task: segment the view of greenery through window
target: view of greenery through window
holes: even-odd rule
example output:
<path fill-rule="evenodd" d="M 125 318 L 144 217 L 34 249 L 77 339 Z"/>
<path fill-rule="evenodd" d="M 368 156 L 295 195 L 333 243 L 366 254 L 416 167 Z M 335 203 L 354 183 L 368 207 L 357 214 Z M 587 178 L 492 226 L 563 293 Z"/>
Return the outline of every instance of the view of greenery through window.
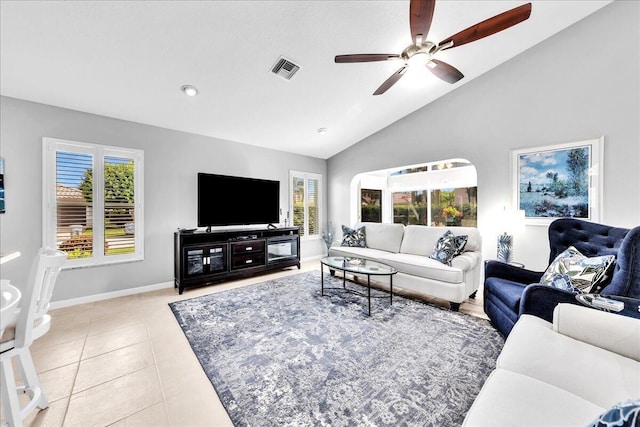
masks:
<path fill-rule="evenodd" d="M 364 222 L 383 222 L 385 209 L 392 209 L 392 222 L 408 225 L 461 226 L 477 227 L 477 186 L 453 188 L 429 188 L 429 184 L 440 182 L 434 177 L 441 173 L 456 174 L 456 168 L 469 167 L 470 163 L 465 160 L 435 163 L 406 168 L 388 173 L 388 177 L 394 177 L 396 184 L 395 188 L 401 189 L 404 182 L 410 182 L 415 189 L 415 179 L 409 179 L 412 174 L 421 174 L 420 181 L 424 177 L 425 188 L 421 190 L 401 191 L 392 191 L 388 199 L 384 197 L 385 190 L 379 189 L 364 188 L 360 190 L 360 220 Z M 383 200 L 390 200 L 392 207 L 384 206 Z M 475 179 L 470 179 L 469 182 L 475 183 Z M 380 176 L 379 170 L 374 176 Z M 403 176 L 410 180 L 404 180 Z M 428 176 L 433 173 L 432 177 Z"/>
<path fill-rule="evenodd" d="M 382 222 L 382 208 L 381 204 L 382 192 L 381 190 L 363 189 L 361 191 L 361 221 L 366 222 Z"/>
<path fill-rule="evenodd" d="M 59 249 L 67 252 L 70 258 L 85 258 L 92 257 L 95 249 L 93 243 L 94 232 L 93 219 L 93 200 L 95 189 L 93 179 L 93 156 L 89 154 L 58 151 L 56 155 L 56 193 L 57 215 L 56 242 Z M 124 158 L 104 156 L 104 255 L 108 256 L 135 252 L 134 167 L 133 160 Z"/>
<path fill-rule="evenodd" d="M 477 226 L 477 187 L 469 187 L 446 190 L 428 190 L 393 193 L 393 222 L 408 225 L 458 226 Z M 427 211 L 430 210 L 430 219 Z"/>
<path fill-rule="evenodd" d="M 304 235 L 305 211 L 305 199 L 304 182 L 304 178 L 295 176 L 292 176 L 292 186 L 293 208 L 293 221 L 292 225 L 295 226 L 300 227 L 300 233 L 302 237 Z"/>
<path fill-rule="evenodd" d="M 312 174 L 302 174 L 300 175 L 292 175 L 291 180 L 291 192 L 293 215 L 293 220 L 292 225 L 300 227 L 300 232 L 301 236 L 320 235 L 320 207 L 319 203 L 320 183 L 320 178 Z"/>

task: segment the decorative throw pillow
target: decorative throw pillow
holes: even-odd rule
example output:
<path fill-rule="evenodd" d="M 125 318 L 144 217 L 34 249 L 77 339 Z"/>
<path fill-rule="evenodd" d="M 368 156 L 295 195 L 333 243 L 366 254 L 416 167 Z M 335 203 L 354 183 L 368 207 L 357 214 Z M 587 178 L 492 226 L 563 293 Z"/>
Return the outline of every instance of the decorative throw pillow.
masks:
<path fill-rule="evenodd" d="M 588 426 L 591 427 L 637 427 L 640 423 L 640 399 L 636 400 L 629 400 L 615 405 L 606 412 L 601 415 Z"/>
<path fill-rule="evenodd" d="M 455 245 L 456 247 L 456 251 L 454 255 L 454 257 L 459 255 L 463 253 L 466 246 L 468 240 L 468 236 L 466 235 L 460 235 L 458 236 L 454 236 Z"/>
<path fill-rule="evenodd" d="M 343 237 L 342 241 L 341 246 L 356 247 L 366 247 L 365 226 L 355 229 L 342 225 L 342 229 Z"/>
<path fill-rule="evenodd" d="M 456 255 L 456 251 L 459 249 L 456 245 L 455 235 L 448 229 L 438 240 L 436 243 L 432 253 L 429 258 L 434 259 L 442 263 L 447 265 L 451 265 L 451 261 Z"/>
<path fill-rule="evenodd" d="M 540 284 L 552 286 L 562 289 L 573 290 L 580 292 L 593 293 L 598 291 L 598 287 L 606 278 L 606 272 L 613 263 L 615 259 L 615 255 L 609 255 L 593 257 L 589 258 L 580 253 L 575 247 L 571 246 L 563 252 L 557 256 L 547 269 L 540 280 Z"/>

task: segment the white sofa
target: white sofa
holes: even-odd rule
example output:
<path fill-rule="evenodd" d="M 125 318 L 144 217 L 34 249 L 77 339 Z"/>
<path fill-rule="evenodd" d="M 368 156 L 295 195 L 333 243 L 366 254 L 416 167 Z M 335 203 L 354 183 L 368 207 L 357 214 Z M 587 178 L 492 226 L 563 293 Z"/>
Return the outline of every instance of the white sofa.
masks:
<path fill-rule="evenodd" d="M 365 226 L 366 248 L 334 245 L 329 250 L 329 256 L 357 257 L 377 261 L 392 266 L 398 270 L 393 280 L 394 289 L 397 287 L 411 291 L 421 295 L 437 297 L 449 301 L 452 309 L 457 310 L 460 304 L 470 297 L 474 297 L 479 285 L 481 265 L 481 238 L 477 229 L 470 227 L 430 227 L 426 226 L 379 223 L 357 223 L 355 227 Z M 450 266 L 430 258 L 437 240 L 449 229 L 456 235 L 467 235 L 468 239 L 463 253 L 453 259 Z"/>
<path fill-rule="evenodd" d="M 586 426 L 614 405 L 632 399 L 640 399 L 640 320 L 571 304 L 559 304 L 554 311 L 553 324 L 530 315 L 521 316 L 508 337 L 496 364 L 496 368 L 490 375 L 465 418 L 463 426 Z"/>

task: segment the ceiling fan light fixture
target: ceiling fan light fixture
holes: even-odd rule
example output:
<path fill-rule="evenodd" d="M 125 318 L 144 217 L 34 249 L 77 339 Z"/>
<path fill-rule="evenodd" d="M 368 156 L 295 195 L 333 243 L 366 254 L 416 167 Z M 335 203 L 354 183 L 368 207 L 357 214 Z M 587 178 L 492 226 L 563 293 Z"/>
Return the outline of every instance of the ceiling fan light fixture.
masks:
<path fill-rule="evenodd" d="M 424 52 L 418 52 L 410 56 L 407 60 L 407 64 L 408 64 L 415 67 L 415 66 L 428 64 L 431 60 L 431 56 L 428 53 Z"/>
<path fill-rule="evenodd" d="M 184 85 L 181 87 L 181 91 L 188 96 L 193 97 L 197 95 L 198 94 L 198 90 L 195 86 L 191 85 Z"/>

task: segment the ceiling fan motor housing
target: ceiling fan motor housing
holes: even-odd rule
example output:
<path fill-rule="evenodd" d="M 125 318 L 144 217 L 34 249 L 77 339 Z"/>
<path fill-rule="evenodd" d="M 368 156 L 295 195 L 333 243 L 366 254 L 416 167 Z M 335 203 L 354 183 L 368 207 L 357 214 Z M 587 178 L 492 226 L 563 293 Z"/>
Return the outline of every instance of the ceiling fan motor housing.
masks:
<path fill-rule="evenodd" d="M 421 54 L 425 54 L 429 56 L 429 59 L 438 50 L 436 44 L 431 42 L 427 41 L 422 44 L 423 45 L 418 46 L 414 44 L 407 47 L 401 54 L 401 58 L 406 62 L 408 62 L 410 58 L 416 55 Z"/>

